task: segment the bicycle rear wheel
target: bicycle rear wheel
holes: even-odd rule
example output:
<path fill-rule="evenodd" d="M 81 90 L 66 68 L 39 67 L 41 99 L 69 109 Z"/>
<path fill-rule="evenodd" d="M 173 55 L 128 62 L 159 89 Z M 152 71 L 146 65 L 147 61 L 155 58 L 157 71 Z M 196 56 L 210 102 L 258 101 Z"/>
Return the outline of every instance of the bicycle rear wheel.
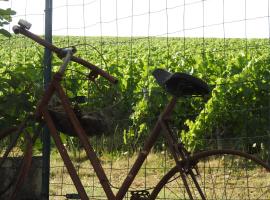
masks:
<path fill-rule="evenodd" d="M 249 154 L 233 150 L 213 150 L 211 151 L 207 151 L 195 154 L 189 158 L 189 163 L 197 163 L 197 172 L 196 179 L 207 200 L 242 200 L 246 199 L 251 200 L 270 200 L 270 167 L 265 163 L 259 159 Z M 150 199 L 168 199 L 172 200 L 177 199 L 190 199 L 187 193 L 179 173 L 177 167 L 174 167 L 161 179 L 150 195 Z M 200 200 L 202 199 L 190 175 L 187 173 L 186 178 L 194 200 Z M 186 165 L 183 160 L 181 164 Z M 193 170 L 196 175 L 196 171 L 193 168 Z"/>

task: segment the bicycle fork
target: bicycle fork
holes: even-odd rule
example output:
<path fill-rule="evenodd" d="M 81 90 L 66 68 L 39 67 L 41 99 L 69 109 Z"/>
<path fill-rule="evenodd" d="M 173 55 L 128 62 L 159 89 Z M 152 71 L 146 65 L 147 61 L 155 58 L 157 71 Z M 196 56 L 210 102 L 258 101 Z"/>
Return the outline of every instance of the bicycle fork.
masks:
<path fill-rule="evenodd" d="M 198 174 L 198 172 L 196 168 L 196 163 L 193 167 L 193 164 L 189 163 L 189 155 L 188 151 L 184 148 L 182 143 L 176 142 L 178 141 L 177 139 L 171 130 L 168 123 L 167 116 L 165 115 L 161 115 L 159 119 L 159 123 L 161 124 L 162 132 L 168 144 L 169 149 L 175 161 L 177 166 L 180 173 L 181 178 L 183 181 L 186 190 L 190 199 L 190 200 L 194 199 L 187 181 L 187 177 L 188 173 L 191 177 L 194 183 L 196 188 L 200 195 L 202 199 L 202 200 L 206 200 L 206 198 L 196 178 L 196 176 L 192 170 L 194 168 Z M 174 97 L 172 101 L 174 101 L 173 108 L 175 105 L 176 101 L 176 97 Z M 182 160 L 186 160 L 186 162 L 184 162 L 184 166 L 180 161 Z"/>

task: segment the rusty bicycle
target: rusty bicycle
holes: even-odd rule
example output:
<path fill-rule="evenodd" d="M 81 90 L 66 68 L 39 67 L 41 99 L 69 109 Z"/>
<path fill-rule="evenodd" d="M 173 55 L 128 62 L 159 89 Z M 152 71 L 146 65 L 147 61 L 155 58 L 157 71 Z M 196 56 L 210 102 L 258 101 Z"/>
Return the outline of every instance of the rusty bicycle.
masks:
<path fill-rule="evenodd" d="M 268 164 L 256 157 L 242 151 L 226 149 L 213 150 L 209 150 L 191 154 L 185 147 L 180 138 L 178 138 L 170 128 L 170 117 L 177 103 L 179 98 L 188 95 L 199 95 L 203 96 L 210 93 L 207 83 L 200 79 L 190 75 L 182 73 L 171 73 L 163 69 L 157 69 L 153 71 L 153 75 L 158 83 L 172 98 L 159 117 L 154 127 L 146 141 L 130 171 L 116 194 L 113 191 L 110 183 L 93 148 L 90 143 L 84 130 L 71 107 L 67 96 L 61 85 L 61 80 L 70 61 L 76 62 L 86 67 L 91 70 L 90 74 L 92 78 L 99 76 L 103 77 L 113 84 L 117 84 L 117 79 L 101 69 L 90 63 L 78 57 L 74 56 L 75 52 L 75 48 L 69 48 L 61 49 L 47 42 L 40 37 L 30 32 L 27 22 L 21 21 L 18 25 L 13 27 L 14 34 L 21 34 L 33 40 L 39 44 L 49 49 L 62 59 L 63 63 L 59 70 L 54 76 L 37 107 L 34 117 L 38 121 L 46 124 L 75 186 L 77 190 L 79 198 L 85 200 L 89 199 L 88 195 L 60 138 L 54 121 L 48 109 L 48 103 L 55 92 L 58 94 L 64 109 L 90 161 L 104 191 L 108 200 L 119 200 L 124 199 L 131 185 L 143 164 L 159 135 L 163 135 L 168 147 L 169 151 L 176 165 L 164 175 L 153 189 L 142 191 L 132 191 L 130 199 L 135 200 L 174 199 L 209 200 L 264 199 L 270 199 L 270 178 L 269 174 L 270 168 Z M 31 155 L 30 150 L 26 156 L 25 163 L 23 166 L 25 171 L 29 165 L 27 161 Z M 21 173 L 20 178 L 17 182 L 22 182 L 25 175 Z M 31 149 L 34 139 L 32 138 L 32 143 L 29 144 L 29 149 Z M 4 132 L 6 136 L 12 130 Z M 10 198 L 15 199 L 16 193 Z"/>

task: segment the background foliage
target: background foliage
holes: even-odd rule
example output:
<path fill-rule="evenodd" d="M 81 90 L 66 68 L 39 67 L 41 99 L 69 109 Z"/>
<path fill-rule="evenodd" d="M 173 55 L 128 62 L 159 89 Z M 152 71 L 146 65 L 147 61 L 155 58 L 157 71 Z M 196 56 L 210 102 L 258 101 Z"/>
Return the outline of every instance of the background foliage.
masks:
<path fill-rule="evenodd" d="M 16 14 L 17 13 L 9 8 L 5 9 L 0 8 L 0 34 L 1 34 L 7 37 L 10 37 L 11 35 L 8 31 L 2 28 L 4 25 L 8 25 L 12 20 L 11 16 Z"/>
<path fill-rule="evenodd" d="M 213 93 L 206 99 L 198 98 L 188 98 L 180 100 L 173 117 L 175 119 L 172 125 L 177 134 L 182 135 L 183 141 L 188 145 L 190 149 L 203 148 L 208 145 L 210 141 L 218 138 L 251 137 L 255 138 L 251 145 L 258 144 L 263 148 L 267 143 L 260 138 L 269 134 L 269 106 L 270 102 L 269 91 L 270 68 L 269 63 L 269 44 L 267 39 L 234 39 L 162 38 L 131 38 L 55 37 L 53 42 L 59 46 L 77 45 L 78 51 L 77 55 L 101 67 L 119 79 L 119 84 L 115 86 L 110 85 L 106 80 L 99 78 L 96 85 L 88 81 L 83 74 L 89 74 L 88 70 L 73 63 L 70 66 L 63 84 L 70 97 L 83 96 L 87 97 L 87 102 L 79 105 L 84 109 L 97 110 L 106 114 L 113 124 L 110 131 L 119 141 L 118 145 L 123 149 L 131 146 L 135 148 L 141 145 L 159 114 L 170 97 L 155 83 L 151 73 L 155 68 L 165 68 L 172 72 L 186 72 L 202 79 L 209 83 Z M 36 103 L 41 94 L 43 86 L 43 72 L 42 65 L 43 49 L 27 39 L 15 36 L 12 40 L 1 37 L 0 62 L 0 130 L 9 126 L 16 124 L 24 118 L 27 113 L 34 111 Z M 53 61 L 53 69 L 56 70 L 62 61 L 55 57 Z M 157 148 L 162 147 L 163 143 L 161 139 Z"/>

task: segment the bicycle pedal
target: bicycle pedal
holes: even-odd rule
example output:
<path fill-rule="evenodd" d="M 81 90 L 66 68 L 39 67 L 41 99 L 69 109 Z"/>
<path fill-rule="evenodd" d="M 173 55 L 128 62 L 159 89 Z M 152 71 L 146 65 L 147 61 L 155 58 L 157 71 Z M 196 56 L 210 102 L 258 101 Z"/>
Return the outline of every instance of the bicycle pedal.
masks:
<path fill-rule="evenodd" d="M 131 196 L 130 200 L 148 200 L 150 195 L 150 193 L 146 190 L 139 190 L 135 191 L 131 191 Z"/>
<path fill-rule="evenodd" d="M 66 199 L 74 199 L 79 200 L 80 198 L 79 194 L 74 193 L 70 193 L 65 195 Z"/>

